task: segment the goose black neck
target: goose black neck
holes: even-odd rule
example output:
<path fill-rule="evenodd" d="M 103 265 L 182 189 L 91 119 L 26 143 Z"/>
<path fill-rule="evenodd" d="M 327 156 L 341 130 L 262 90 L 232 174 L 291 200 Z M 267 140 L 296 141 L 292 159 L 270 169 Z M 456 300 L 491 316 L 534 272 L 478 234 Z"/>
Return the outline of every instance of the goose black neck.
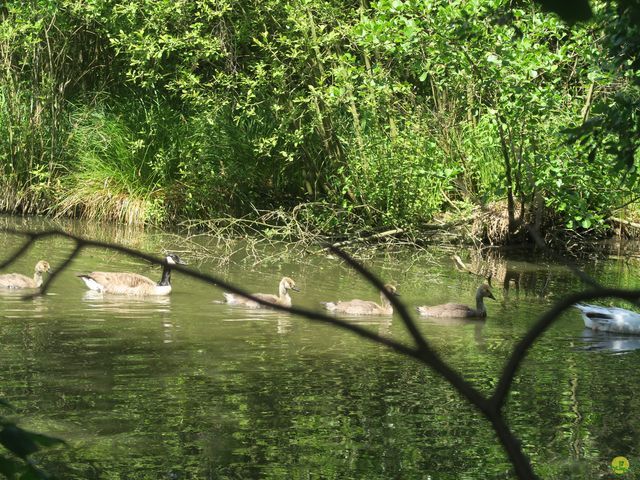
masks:
<path fill-rule="evenodd" d="M 162 276 L 160 281 L 157 286 L 168 286 L 170 285 L 171 273 L 171 268 L 169 265 L 165 264 L 163 268 Z"/>
<path fill-rule="evenodd" d="M 483 317 L 486 316 L 486 308 L 484 304 L 484 300 L 482 296 L 481 295 L 477 295 L 476 300 L 476 310 L 478 314 L 478 315 Z"/>

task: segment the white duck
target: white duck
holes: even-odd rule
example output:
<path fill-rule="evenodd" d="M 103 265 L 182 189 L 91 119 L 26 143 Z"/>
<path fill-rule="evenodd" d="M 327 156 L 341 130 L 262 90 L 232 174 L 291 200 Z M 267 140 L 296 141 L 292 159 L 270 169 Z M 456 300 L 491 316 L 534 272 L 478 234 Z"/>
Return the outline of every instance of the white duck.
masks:
<path fill-rule="evenodd" d="M 640 313 L 617 307 L 607 307 L 595 305 L 577 304 L 574 306 L 580 310 L 586 327 L 594 330 L 601 331 L 640 335 Z"/>

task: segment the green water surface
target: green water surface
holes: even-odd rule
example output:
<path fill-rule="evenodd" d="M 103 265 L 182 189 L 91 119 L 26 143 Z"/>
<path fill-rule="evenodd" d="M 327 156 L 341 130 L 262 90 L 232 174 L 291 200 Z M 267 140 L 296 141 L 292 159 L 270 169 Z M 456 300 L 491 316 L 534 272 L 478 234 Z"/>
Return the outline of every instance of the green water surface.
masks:
<path fill-rule="evenodd" d="M 465 479 L 514 478 L 508 460 L 488 423 L 441 378 L 422 365 L 337 328 L 279 312 L 246 309 L 213 303 L 223 298 L 221 290 L 174 272 L 171 297 L 144 299 L 89 294 L 75 274 L 96 270 L 137 272 L 159 280 L 159 268 L 106 250 L 88 249 L 78 257 L 44 297 L 26 301 L 14 292 L 0 291 L 0 395 L 17 409 L 9 414 L 22 427 L 63 438 L 69 445 L 35 455 L 39 465 L 63 479 Z M 610 478 L 636 478 L 640 469 L 640 338 L 598 334 L 585 329 L 577 311 L 569 311 L 540 339 L 528 356 L 516 379 L 505 409 L 508 420 L 541 478 L 609 478 L 611 459 L 622 454 L 630 460 L 630 472 Z M 565 267 L 535 255 L 519 254 L 515 256 L 491 255 L 482 261 L 495 270 L 494 291 L 497 301 L 487 300 L 489 315 L 486 321 L 444 321 L 417 319 L 419 328 L 439 353 L 481 391 L 490 395 L 510 351 L 539 315 L 565 294 L 583 287 Z M 180 235 L 64 223 L 63 228 L 89 237 L 118 242 L 155 254 L 175 250 L 197 270 L 215 275 L 255 292 L 275 293 L 281 276 L 292 276 L 302 291 L 293 295 L 295 305 L 320 309 L 320 301 L 357 298 L 377 300 L 377 292 L 340 261 L 327 255 L 294 252 L 275 261 L 243 258 L 241 250 L 229 263 L 201 255 Z M 459 301 L 471 304 L 479 278 L 454 269 L 449 250 L 421 252 L 384 250 L 364 263 L 386 281 L 394 282 L 407 306 Z M 58 266 L 73 248 L 69 242 L 55 237 L 39 243 L 9 270 L 30 274 L 39 258 Z M 586 264 L 584 268 L 608 286 L 639 287 L 637 269 L 619 259 Z M 402 324 L 396 316 L 349 319 L 380 334 L 411 343 Z M 42 228 L 50 224 L 41 220 L 2 218 L 2 227 Z M 0 233 L 5 256 L 18 247 L 20 238 Z M 477 256 L 460 249 L 458 253 L 470 262 Z M 215 253 L 215 242 L 206 251 Z"/>

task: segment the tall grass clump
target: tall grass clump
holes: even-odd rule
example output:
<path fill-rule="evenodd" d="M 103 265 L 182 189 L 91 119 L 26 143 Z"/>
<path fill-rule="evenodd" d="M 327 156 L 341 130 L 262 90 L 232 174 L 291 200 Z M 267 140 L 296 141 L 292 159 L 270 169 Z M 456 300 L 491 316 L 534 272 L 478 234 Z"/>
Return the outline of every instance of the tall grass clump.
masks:
<path fill-rule="evenodd" d="M 130 224 L 158 222 L 164 218 L 164 190 L 162 169 L 166 165 L 152 166 L 148 140 L 128 123 L 135 120 L 135 116 L 125 117 L 104 107 L 84 107 L 77 110 L 71 117 L 71 131 L 68 142 L 69 169 L 62 178 L 57 202 L 54 208 L 58 216 L 65 215 L 100 221 L 106 220 Z"/>
<path fill-rule="evenodd" d="M 237 117 L 228 109 L 219 109 L 214 112 L 201 112 L 191 117 L 185 131 L 185 152 L 179 163 L 179 182 L 173 192 L 180 197 L 175 198 L 178 216 L 190 218 L 211 218 L 228 215 L 241 216 L 254 214 L 256 210 L 273 209 L 297 204 L 304 189 L 300 171 L 300 158 L 282 160 L 284 145 L 275 120 L 266 115 L 262 117 Z"/>
<path fill-rule="evenodd" d="M 12 213 L 45 213 L 50 210 L 61 164 L 65 159 L 63 142 L 67 135 L 67 101 L 72 93 L 103 84 L 110 71 L 106 68 L 109 51 L 106 38 L 96 34 L 93 24 L 74 14 L 71 2 L 3 2 L 0 15 L 0 210 Z"/>
<path fill-rule="evenodd" d="M 55 140 L 58 130 L 49 103 L 51 99 L 38 92 L 39 85 L 20 79 L 12 63 L 9 49 L 5 48 L 7 43 L 6 32 L 2 31 L 0 38 L 0 105 L 0 211 L 14 213 L 41 213 L 47 209 L 50 197 L 49 193 L 50 181 L 57 166 L 53 160 L 56 147 Z"/>

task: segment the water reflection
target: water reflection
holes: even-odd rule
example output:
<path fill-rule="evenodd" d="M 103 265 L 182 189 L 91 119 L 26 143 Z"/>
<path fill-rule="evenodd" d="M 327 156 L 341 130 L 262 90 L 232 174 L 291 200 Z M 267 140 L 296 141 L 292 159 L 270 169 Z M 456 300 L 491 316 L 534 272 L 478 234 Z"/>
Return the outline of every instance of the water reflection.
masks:
<path fill-rule="evenodd" d="M 0 288 L 0 296 L 8 299 L 12 299 L 21 300 L 38 291 L 38 289 L 20 289 L 4 288 Z M 32 298 L 39 298 L 39 296 Z"/>
<path fill-rule="evenodd" d="M 580 338 L 585 345 L 581 349 L 593 351 L 604 351 L 618 354 L 631 352 L 640 349 L 640 336 L 624 335 L 613 333 L 599 331 L 595 331 L 591 329 L 585 328 Z"/>
<path fill-rule="evenodd" d="M 133 297 L 105 295 L 85 290 L 73 272 L 97 270 L 152 272 L 152 267 L 116 253 L 88 248 L 51 287 L 51 294 L 24 302 L 18 291 L 0 294 L 0 381 L 3 397 L 18 405 L 31 429 L 65 438 L 75 448 L 46 452 L 46 467 L 53 466 L 58 478 L 166 478 L 174 473 L 182 478 L 452 478 L 507 478 L 510 466 L 492 431 L 473 409 L 430 369 L 341 329 L 274 310 L 237 308 L 211 303 L 221 292 L 176 272 L 173 293 L 167 297 Z M 576 312 L 550 328 L 530 352 L 509 396 L 508 420 L 548 478 L 568 478 L 564 469 L 568 459 L 591 467 L 579 478 L 597 478 L 615 454 L 635 454 L 640 423 L 634 398 L 640 398 L 640 386 L 632 380 L 619 389 L 619 378 L 636 378 L 640 338 L 585 331 Z M 503 303 L 489 303 L 487 320 L 416 318 L 417 326 L 445 361 L 486 394 L 491 394 L 508 354 L 554 299 L 583 286 L 560 266 L 532 257 L 514 257 L 488 250 L 466 255 L 494 272 L 494 289 L 503 289 Z M 332 297 L 367 298 L 374 294 L 370 285 L 338 260 L 315 255 L 281 261 L 261 270 L 240 261 L 220 267 L 216 260 L 202 260 L 197 269 L 225 277 L 251 291 L 262 291 L 273 280 L 289 274 L 299 282 L 303 292 L 294 297 L 294 305 L 320 310 L 320 302 Z M 454 270 L 448 255 L 437 249 L 422 257 L 400 252 L 367 259 L 365 265 L 385 280 L 397 282 L 411 314 L 415 305 L 469 301 L 483 278 Z M 177 235 L 173 245 L 154 233 L 84 229 L 78 222 L 73 231 L 86 236 L 101 235 L 154 252 L 185 247 Z M 408 345 L 415 344 L 398 316 L 344 319 Z M 589 272 L 605 284 L 626 286 L 640 282 L 635 270 L 620 271 L 616 262 L 601 262 Z M 24 260 L 24 266 L 41 257 L 60 264 L 69 250 L 68 242 L 52 239 L 34 246 Z M 9 252 L 20 239 L 1 237 Z M 16 225 L 31 228 L 47 228 L 21 220 Z M 592 350 L 620 353 L 627 355 L 595 355 Z M 574 438 L 584 439 L 584 448 L 574 448 Z"/>
<path fill-rule="evenodd" d="M 479 281 L 486 280 L 494 287 L 503 289 L 505 299 L 513 292 L 518 298 L 520 295 L 544 298 L 549 295 L 549 291 L 551 275 L 549 269 L 538 263 L 534 263 L 524 260 L 507 259 L 504 251 L 493 249 L 474 249 L 469 251 L 469 256 L 465 263 L 457 254 L 452 256 L 454 266 L 460 271 L 466 271 L 479 277 Z"/>
<path fill-rule="evenodd" d="M 340 314 L 335 316 L 340 319 L 350 323 L 365 327 L 371 327 L 378 335 L 390 338 L 394 337 L 392 328 L 393 324 L 393 317 L 384 315 L 376 316 L 361 316 L 355 315 L 349 316 Z"/>
<path fill-rule="evenodd" d="M 222 305 L 221 309 L 227 313 L 223 319 L 224 322 L 239 323 L 253 323 L 262 322 L 275 325 L 275 330 L 277 334 L 282 335 L 289 333 L 292 325 L 292 315 L 287 312 L 280 311 L 268 308 L 257 308 L 238 306 L 229 306 L 228 304 L 217 301 L 211 303 Z"/>
<path fill-rule="evenodd" d="M 82 300 L 86 302 L 92 302 L 97 304 L 126 306 L 145 305 L 170 305 L 171 301 L 171 295 L 152 295 L 144 296 L 111 294 L 90 290 L 86 290 L 82 296 Z"/>
<path fill-rule="evenodd" d="M 443 334 L 443 330 L 449 330 L 458 334 L 462 331 L 468 331 L 473 330 L 473 337 L 476 347 L 480 350 L 486 349 L 486 344 L 483 332 L 486 325 L 486 319 L 451 318 L 425 317 L 419 317 L 420 324 L 425 325 L 429 325 L 431 330 L 435 327 L 445 327 L 440 330 L 439 336 Z"/>

